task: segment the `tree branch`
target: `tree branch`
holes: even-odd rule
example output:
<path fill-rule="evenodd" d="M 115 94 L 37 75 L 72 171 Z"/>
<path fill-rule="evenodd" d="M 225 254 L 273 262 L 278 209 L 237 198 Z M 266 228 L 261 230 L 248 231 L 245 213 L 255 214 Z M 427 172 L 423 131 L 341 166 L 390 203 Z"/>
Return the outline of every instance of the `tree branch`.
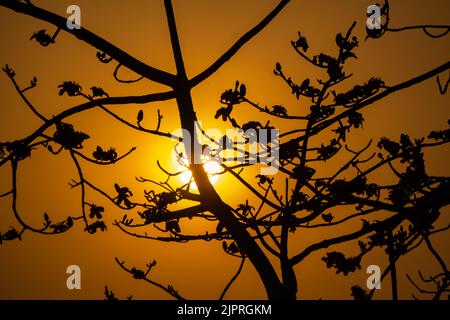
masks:
<path fill-rule="evenodd" d="M 282 0 L 265 18 L 233 44 L 233 46 L 229 49 L 209 67 L 205 70 L 190 80 L 190 86 L 194 87 L 206 79 L 213 74 L 224 64 L 234 56 L 240 49 L 244 45 L 249 41 L 267 26 L 282 10 L 291 0 Z"/>
<path fill-rule="evenodd" d="M 228 283 L 222 292 L 218 300 L 223 300 L 224 297 L 227 292 L 236 279 L 238 278 L 243 268 L 246 259 L 245 255 L 241 260 L 240 264 L 235 274 L 234 275 Z"/>

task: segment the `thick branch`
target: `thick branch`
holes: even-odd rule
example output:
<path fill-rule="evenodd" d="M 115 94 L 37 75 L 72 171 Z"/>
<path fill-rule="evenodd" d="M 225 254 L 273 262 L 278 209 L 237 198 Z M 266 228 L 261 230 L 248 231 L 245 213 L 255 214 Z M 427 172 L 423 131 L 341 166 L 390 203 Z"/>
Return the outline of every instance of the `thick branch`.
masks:
<path fill-rule="evenodd" d="M 267 26 L 281 11 L 289 2 L 291 0 L 282 0 L 266 17 L 253 28 L 243 35 L 239 40 L 234 43 L 232 47 L 228 50 L 208 68 L 190 80 L 191 87 L 194 87 L 206 79 L 213 74 L 224 64 L 234 56 L 240 49 L 244 45 L 249 41 Z"/>

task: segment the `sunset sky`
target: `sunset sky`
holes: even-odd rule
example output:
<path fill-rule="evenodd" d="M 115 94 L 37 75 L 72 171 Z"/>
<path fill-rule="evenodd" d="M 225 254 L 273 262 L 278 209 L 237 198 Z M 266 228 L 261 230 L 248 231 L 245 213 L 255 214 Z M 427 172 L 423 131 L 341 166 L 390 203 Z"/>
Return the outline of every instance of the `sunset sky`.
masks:
<path fill-rule="evenodd" d="M 241 261 L 224 253 L 219 242 L 164 243 L 130 237 L 111 224 L 124 215 L 106 199 L 89 190 L 88 201 L 104 206 L 108 231 L 89 235 L 80 223 L 63 235 L 46 236 L 25 232 L 22 241 L 7 242 L 0 246 L 0 299 L 102 299 L 105 284 L 121 298 L 131 294 L 138 299 L 168 299 L 166 293 L 143 282 L 135 280 L 114 262 L 116 256 L 130 266 L 143 266 L 154 259 L 159 263 L 151 273 L 154 279 L 164 284 L 171 284 L 189 299 L 216 299 Z M 287 86 L 272 73 L 277 61 L 294 80 L 315 79 L 324 75 L 299 58 L 289 42 L 297 39 L 298 30 L 308 38 L 311 53 L 336 52 L 335 37 L 337 32 L 345 32 L 356 21 L 355 34 L 361 43 L 355 51 L 359 59 L 348 62 L 346 71 L 355 75 L 338 89 L 344 91 L 375 76 L 380 77 L 389 85 L 401 82 L 432 69 L 448 61 L 450 52 L 449 36 L 433 40 L 419 30 L 385 34 L 380 40 L 365 40 L 366 7 L 373 2 L 356 0 L 292 0 L 273 22 L 244 47 L 212 77 L 193 90 L 194 107 L 204 127 L 225 131 L 230 125 L 214 118 L 222 91 L 233 87 L 236 80 L 246 84 L 248 97 L 262 105 L 285 105 L 292 114 L 305 115 L 310 107 L 305 101 L 297 101 Z M 34 32 L 45 28 L 51 35 L 56 29 L 53 25 L 0 7 L 0 66 L 7 64 L 16 71 L 16 79 L 23 87 L 36 75 L 39 85 L 26 95 L 47 118 L 84 101 L 82 97 L 59 96 L 57 86 L 68 80 L 76 81 L 86 90 L 93 86 L 100 86 L 112 96 L 140 95 L 169 89 L 146 80 L 129 85 L 116 83 L 112 76 L 115 64 L 101 64 L 96 57 L 96 49 L 63 32 L 56 37 L 56 44 L 44 48 L 29 39 Z M 34 0 L 36 5 L 66 17 L 67 5 L 76 4 L 81 8 L 82 26 L 104 38 L 142 61 L 160 69 L 176 73 L 162 0 L 135 0 L 131 1 L 89 0 L 66 1 Z M 113 166 L 98 166 L 82 161 L 85 178 L 113 196 L 115 183 L 131 188 L 138 199 L 143 199 L 143 191 L 155 187 L 137 182 L 135 176 L 162 181 L 167 177 L 156 165 L 157 159 L 166 170 L 175 171 L 179 168 L 170 158 L 175 141 L 137 132 L 120 123 L 100 109 L 94 109 L 67 119 L 76 128 L 92 137 L 84 143 L 84 153 L 90 155 L 97 145 L 116 148 L 120 155 L 137 146 L 137 151 Z M 277 0 L 174 0 L 174 9 L 188 76 L 192 77 L 203 70 L 276 6 Z M 449 95 L 439 95 L 436 80 L 432 79 L 396 94 L 364 109 L 364 130 L 352 130 L 348 144 L 356 149 L 386 136 L 396 140 L 404 131 L 412 137 L 426 136 L 431 130 L 446 128 L 449 117 Z M 29 224 L 41 227 L 45 211 L 55 221 L 81 214 L 79 189 L 71 189 L 68 183 L 78 175 L 68 152 L 55 156 L 41 148 L 20 164 L 18 179 L 18 207 Z M 388 263 L 385 253 L 376 250 L 363 259 L 362 270 L 349 276 L 337 275 L 320 260 L 326 251 L 317 252 L 296 267 L 300 299 L 351 299 L 350 286 L 357 284 L 364 286 L 367 276 L 364 268 L 374 264 L 384 268 Z M 0 75 L 0 142 L 21 139 L 34 131 L 42 123 L 25 106 L 3 71 Z M 419 24 L 448 24 L 450 20 L 449 1 L 393 0 L 391 4 L 391 27 Z M 161 130 L 174 133 L 180 126 L 175 100 L 140 105 L 116 105 L 110 109 L 132 122 L 140 109 L 145 111 L 145 126 L 156 128 L 158 108 L 163 116 Z M 419 268 L 426 274 L 436 271 L 437 265 L 428 252 L 420 248 L 398 262 L 400 298 L 409 299 L 413 290 L 406 278 L 407 273 L 416 275 Z M 252 265 L 248 263 L 226 297 L 237 299 L 265 299 L 265 291 Z M 229 204 L 235 206 L 248 200 L 257 207 L 256 198 L 231 176 L 223 175 L 215 183 L 218 193 Z M 446 145 L 425 154 L 429 175 L 449 175 L 450 148 Z M 302 231 L 291 238 L 292 253 L 324 237 L 321 231 Z M 11 198 L 0 198 L 0 233 L 17 224 L 11 210 Z M 70 291 L 66 287 L 66 267 L 73 264 L 81 267 L 83 289 Z M 183 232 L 197 233 L 215 229 L 215 225 L 194 219 L 182 223 Z M 243 105 L 236 111 L 242 121 L 258 120 L 265 123 L 269 118 Z M 324 176 L 336 170 L 347 157 L 324 163 L 315 163 L 315 168 Z M 447 233 L 435 237 L 433 242 L 447 261 L 450 257 Z M 271 119 L 271 124 L 283 132 L 302 127 L 302 122 Z M 0 167 L 0 194 L 10 189 L 11 166 Z M 389 278 L 374 298 L 390 298 Z M 388 182 L 391 177 L 381 170 L 372 180 Z M 252 182 L 258 170 L 252 168 L 242 174 Z M 136 75 L 122 67 L 121 76 L 133 79 Z M 357 246 L 355 242 L 352 247 L 345 245 L 336 248 L 356 252 Z M 346 230 L 343 226 L 329 232 L 330 237 Z M 170 179 L 174 186 L 182 185 L 177 177 Z M 323 135 L 312 141 L 319 146 Z M 157 232 L 149 226 L 148 232 Z"/>

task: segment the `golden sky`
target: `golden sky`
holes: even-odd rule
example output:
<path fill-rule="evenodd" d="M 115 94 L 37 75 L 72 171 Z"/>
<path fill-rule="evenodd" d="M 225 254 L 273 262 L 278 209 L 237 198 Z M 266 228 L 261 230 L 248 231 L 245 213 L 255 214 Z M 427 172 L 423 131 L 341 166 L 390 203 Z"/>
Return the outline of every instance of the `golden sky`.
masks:
<path fill-rule="evenodd" d="M 100 299 L 106 284 L 121 297 L 132 294 L 139 299 L 166 299 L 168 295 L 158 289 L 133 279 L 116 265 L 113 257 L 118 257 L 130 266 L 142 266 L 155 258 L 159 263 L 151 275 L 159 282 L 172 285 L 186 297 L 196 299 L 216 299 L 238 266 L 240 260 L 224 254 L 220 242 L 196 242 L 185 244 L 171 244 L 131 238 L 112 225 L 112 220 L 121 218 L 123 213 L 89 190 L 88 201 L 104 205 L 108 232 L 92 234 L 84 233 L 81 223 L 65 234 L 53 236 L 25 233 L 22 241 L 10 242 L 0 246 L 0 299 Z M 348 63 L 347 71 L 356 74 L 341 90 L 345 90 L 374 76 L 381 77 L 388 85 L 399 83 L 449 61 L 450 45 L 449 38 L 431 39 L 419 31 L 388 33 L 379 40 L 365 40 L 365 11 L 370 1 L 292 0 L 274 21 L 215 74 L 192 92 L 198 117 L 206 128 L 228 128 L 222 121 L 214 119 L 221 93 L 237 80 L 245 83 L 249 97 L 263 105 L 283 104 L 299 116 L 308 106 L 291 96 L 289 88 L 272 74 L 276 61 L 296 80 L 320 77 L 317 71 L 297 56 L 290 44 L 299 31 L 308 38 L 311 52 L 336 52 L 335 35 L 348 29 L 353 21 L 357 21 L 355 32 L 361 42 L 356 51 L 359 58 Z M 0 7 L 0 65 L 8 64 L 17 72 L 16 80 L 24 85 L 35 75 L 38 79 L 38 86 L 26 94 L 44 115 L 49 117 L 82 102 L 82 97 L 59 97 L 57 87 L 63 80 L 74 80 L 86 89 L 100 85 L 112 96 L 145 94 L 167 89 L 146 80 L 130 85 L 116 83 L 112 77 L 115 64 L 100 64 L 95 56 L 97 50 L 64 33 L 59 34 L 54 45 L 44 48 L 29 39 L 35 31 L 45 28 L 50 34 L 56 29 L 51 25 Z M 244 33 L 258 22 L 278 3 L 274 0 L 174 0 L 174 8 L 188 75 L 192 77 L 207 67 Z M 137 183 L 134 177 L 141 176 L 161 180 L 166 177 L 156 166 L 157 159 L 168 169 L 176 171 L 177 166 L 169 161 L 173 142 L 164 138 L 138 133 L 119 123 L 98 108 L 70 118 L 68 122 L 92 137 L 85 144 L 85 153 L 94 151 L 97 145 L 116 147 L 120 155 L 134 147 L 139 148 L 132 155 L 113 166 L 98 167 L 92 164 L 82 163 L 86 178 L 113 195 L 113 183 L 128 186 L 141 198 L 143 186 L 148 190 L 150 186 Z M 150 65 L 171 72 L 175 72 L 162 0 L 105 1 L 76 0 L 81 9 L 83 26 Z M 404 131 L 413 137 L 424 136 L 432 129 L 444 128 L 449 118 L 449 95 L 439 96 L 436 81 L 429 80 L 366 108 L 364 130 L 352 131 L 349 144 L 356 148 L 385 136 L 395 139 Z M 28 223 L 39 227 L 45 211 L 55 220 L 80 213 L 79 190 L 70 190 L 69 181 L 78 177 L 69 153 L 53 156 L 44 150 L 36 150 L 30 158 L 20 163 L 19 180 L 19 207 Z M 320 260 L 325 251 L 320 251 L 296 267 L 299 286 L 298 297 L 304 299 L 330 298 L 349 299 L 351 285 L 365 285 L 365 271 L 345 277 L 337 275 Z M 30 133 L 41 123 L 23 104 L 6 75 L 2 73 L 0 77 L 0 141 L 19 139 Z M 450 20 L 449 2 L 445 0 L 420 1 L 394 0 L 391 4 L 392 27 L 426 23 L 447 24 Z M 155 127 L 158 108 L 163 115 L 162 130 L 170 132 L 180 127 L 175 101 L 169 101 L 142 106 L 124 105 L 113 106 L 112 110 L 133 122 L 139 109 L 145 109 L 146 125 Z M 415 273 L 419 268 L 424 272 L 436 270 L 435 261 L 429 264 L 430 254 L 420 249 L 399 262 L 400 298 L 409 298 L 413 290 L 406 278 L 406 273 Z M 241 275 L 226 297 L 237 299 L 265 298 L 264 289 L 251 264 L 247 262 Z M 215 185 L 222 198 L 233 205 L 256 199 L 231 177 L 223 176 Z M 426 158 L 430 174 L 449 175 L 450 149 L 445 146 L 428 154 Z M 82 290 L 69 291 L 66 287 L 66 267 L 72 264 L 80 265 L 82 272 Z M 10 207 L 11 198 L 0 198 L 0 232 L 15 224 Z M 66 8 L 75 1 L 34 0 L 35 4 L 61 15 L 66 15 Z M 320 232 L 303 232 L 292 240 L 293 252 L 321 238 Z M 10 189 L 10 166 L 0 167 L 0 193 Z M 385 256 L 375 252 L 365 257 L 362 265 L 378 264 L 383 268 L 388 263 Z M 433 240 L 445 258 L 449 259 L 448 235 L 441 235 Z M 184 231 L 204 231 L 208 226 L 194 220 L 182 225 Z M 249 107 L 239 109 L 240 118 L 251 120 L 261 116 Z M 272 120 L 271 124 L 284 130 L 297 129 L 299 124 Z M 326 163 L 316 166 L 324 177 L 340 164 Z M 375 298 L 390 298 L 388 280 Z M 381 173 L 373 179 L 386 181 L 386 177 Z M 135 77 L 133 73 L 123 69 L 124 76 Z M 340 229 L 331 232 L 330 236 L 344 231 Z M 245 174 L 250 180 L 255 170 Z"/>

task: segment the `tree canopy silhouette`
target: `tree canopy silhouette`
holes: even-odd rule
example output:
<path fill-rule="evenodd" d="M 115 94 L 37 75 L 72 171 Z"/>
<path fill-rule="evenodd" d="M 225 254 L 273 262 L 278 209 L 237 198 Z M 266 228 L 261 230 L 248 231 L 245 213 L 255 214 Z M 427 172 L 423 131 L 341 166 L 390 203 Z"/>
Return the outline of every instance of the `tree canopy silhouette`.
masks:
<path fill-rule="evenodd" d="M 222 156 L 219 142 L 202 131 L 211 144 L 203 155 L 192 152 L 188 154 L 188 166 L 198 190 L 191 189 L 191 181 L 181 185 L 172 178 L 183 172 L 168 172 L 159 162 L 158 167 L 168 176 L 164 183 L 142 177 L 136 179 L 155 188 L 143 191 L 145 202 L 138 202 L 134 198 L 138 191 L 112 181 L 110 190 L 102 190 L 86 177 L 83 170 L 83 161 L 101 165 L 112 165 L 133 154 L 134 147 L 122 155 L 113 148 L 98 146 L 92 151 L 85 150 L 84 143 L 94 134 L 78 131 L 70 122 L 70 117 L 94 108 L 100 108 L 120 122 L 138 131 L 175 140 L 190 150 L 206 150 L 195 136 L 197 121 L 196 110 L 191 95 L 191 90 L 213 75 L 248 42 L 268 25 L 289 4 L 290 0 L 282 0 L 257 24 L 240 38 L 207 68 L 192 78 L 187 76 L 171 0 L 164 1 L 176 69 L 174 74 L 150 66 L 85 28 L 69 30 L 65 18 L 41 8 L 30 1 L 0 0 L 0 6 L 51 24 L 57 28 L 52 36 L 43 29 L 32 34 L 31 40 L 50 48 L 58 43 L 58 33 L 65 32 L 94 47 L 100 64 L 116 64 L 113 76 L 117 82 L 127 84 L 147 79 L 168 87 L 168 91 L 132 96 L 110 96 L 101 86 L 93 86 L 88 90 L 72 79 L 62 79 L 54 94 L 85 98 L 83 103 L 66 109 L 53 117 L 46 117 L 27 97 L 27 91 L 37 88 L 38 78 L 33 78 L 27 87 L 22 87 L 12 66 L 4 65 L 3 70 L 26 105 L 43 123 L 30 134 L 20 140 L 0 142 L 0 166 L 11 166 L 11 189 L 0 197 L 11 197 L 17 226 L 1 230 L 0 243 L 24 239 L 27 232 L 50 235 L 63 233 L 82 224 L 85 231 L 91 234 L 104 231 L 109 227 L 103 220 L 105 207 L 87 200 L 86 190 L 94 190 L 126 213 L 113 224 L 129 236 L 165 242 L 220 241 L 225 252 L 241 261 L 235 274 L 218 298 L 224 298 L 229 288 L 238 277 L 246 261 L 252 263 L 264 286 L 268 299 L 296 299 L 300 293 L 294 268 L 315 252 L 328 249 L 322 260 L 326 266 L 345 276 L 361 269 L 361 259 L 375 248 L 383 248 L 389 262 L 382 275 L 391 277 L 393 299 L 398 299 L 397 274 L 397 261 L 424 243 L 441 267 L 434 275 L 407 276 L 415 289 L 436 299 L 449 292 L 450 276 L 446 263 L 431 242 L 434 234 L 448 232 L 449 226 L 442 228 L 435 227 L 446 219 L 443 209 L 450 203 L 450 177 L 429 175 L 423 155 L 427 149 L 445 145 L 450 142 L 450 122 L 443 122 L 441 128 L 431 128 L 427 137 L 413 137 L 405 133 L 398 137 L 385 137 L 378 141 L 368 140 L 365 147 L 355 150 L 347 143 L 349 135 L 358 130 L 364 130 L 364 110 L 399 91 L 406 90 L 425 81 L 437 79 L 439 94 L 446 94 L 449 82 L 442 83 L 440 76 L 450 69 L 450 61 L 446 61 L 430 70 L 398 83 L 387 83 L 375 75 L 345 91 L 338 84 L 350 81 L 352 74 L 346 72 L 346 64 L 357 57 L 358 48 L 363 42 L 353 34 L 356 22 L 336 34 L 336 53 L 314 52 L 314 42 L 301 32 L 290 44 L 299 57 L 322 72 L 324 78 L 314 79 L 303 73 L 300 81 L 292 78 L 294 72 L 279 62 L 274 63 L 274 81 L 281 80 L 286 84 L 286 94 L 291 93 L 298 100 L 307 101 L 311 108 L 296 114 L 293 108 L 281 105 L 263 106 L 251 94 L 251 84 L 238 81 L 222 93 L 218 92 L 218 107 L 215 117 L 243 132 L 244 144 L 233 144 L 231 150 L 244 156 L 245 162 L 237 164 Z M 71 182 L 71 187 L 80 190 L 80 214 L 55 222 L 45 213 L 42 227 L 35 227 L 26 223 L 17 205 L 17 174 L 23 160 L 29 158 L 36 148 L 45 148 L 53 154 L 69 153 L 79 176 Z M 294 124 L 297 129 L 285 132 L 280 126 L 279 173 L 274 176 L 259 174 L 251 181 L 242 177 L 242 171 L 253 165 L 256 155 L 246 148 L 252 141 L 246 134 L 247 130 L 275 129 L 268 120 L 272 117 Z M 163 116 L 158 112 L 155 129 L 148 129 L 145 108 L 138 112 L 135 122 L 129 122 L 107 107 L 119 104 L 143 104 L 171 99 L 177 102 L 180 125 L 186 135 L 178 137 L 159 129 Z M 200 158 L 204 156 L 220 159 L 221 173 L 231 175 L 260 200 L 257 204 L 244 199 L 237 208 L 225 203 L 210 181 Z M 389 2 L 382 5 L 382 24 L 380 29 L 367 29 L 367 41 L 378 41 L 385 33 L 419 29 L 432 38 L 444 38 L 450 29 L 449 25 L 422 25 L 390 28 Z M 177 299 L 186 298 L 171 285 L 164 285 L 152 280 L 151 271 L 157 264 L 154 260 L 143 269 L 126 265 L 126 261 L 116 258 L 118 265 L 133 277 L 158 287 Z M 322 230 L 322 239 L 296 252 L 289 248 L 290 238 L 303 230 L 317 228 Z M 200 220 L 214 224 L 215 231 L 202 234 L 188 234 L 181 229 L 180 220 Z M 349 160 L 331 175 L 323 175 L 314 163 L 330 163 L 339 156 Z M 383 185 L 371 181 L 371 174 L 387 167 L 396 178 L 395 184 Z M 370 300 L 376 290 L 368 291 L 356 285 L 348 292 L 356 299 Z M 243 123 L 237 112 L 244 104 L 255 108 L 254 120 Z M 360 251 L 355 255 L 337 251 L 332 247 L 344 243 L 357 243 Z M 119 74 L 121 67 L 139 75 L 134 79 L 122 79 Z M 171 205 L 189 201 L 197 204 L 173 211 Z M 352 220 L 358 228 L 350 232 L 338 227 Z M 154 235 L 141 230 L 152 224 L 158 229 Z M 269 152 L 275 145 L 258 141 L 259 146 Z M 106 286 L 105 295 L 108 300 L 117 298 Z M 336 236 L 326 232 L 334 227 L 341 233 Z M 284 185 L 284 191 L 274 186 Z"/>

